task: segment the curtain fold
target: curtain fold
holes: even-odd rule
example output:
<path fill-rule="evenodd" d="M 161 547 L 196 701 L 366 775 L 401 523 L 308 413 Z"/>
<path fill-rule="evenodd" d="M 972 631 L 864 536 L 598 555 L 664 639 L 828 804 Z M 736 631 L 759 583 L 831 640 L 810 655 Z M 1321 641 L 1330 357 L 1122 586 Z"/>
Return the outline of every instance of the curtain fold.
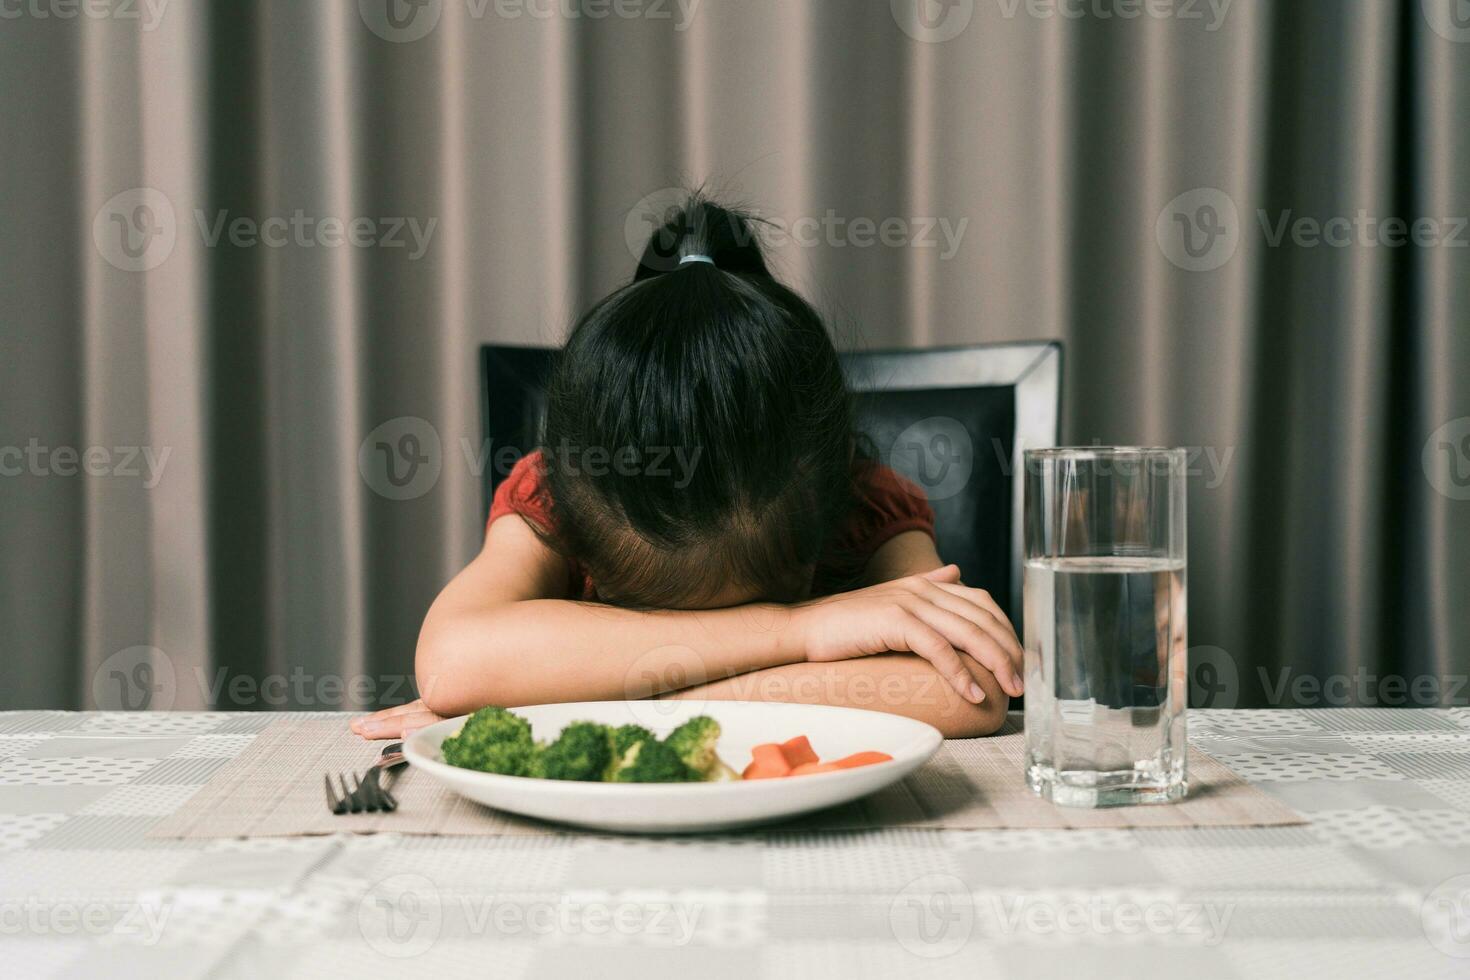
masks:
<path fill-rule="evenodd" d="M 1225 703 L 1280 703 L 1291 678 L 1368 677 L 1349 699 L 1393 703 L 1380 679 L 1433 680 L 1437 699 L 1457 695 L 1470 660 L 1470 231 L 1470 32 L 1447 0 L 1324 0 L 1175 5 L 1172 17 L 1123 16 L 1124 4 L 1037 16 L 1025 3 L 793 3 L 786 0 L 598 5 L 501 5 L 462 0 L 207 4 L 175 0 L 156 21 L 21 14 L 0 31 L 0 76 L 19 97 L 0 107 L 0 352 L 0 465 L 22 464 L 0 477 L 1 706 L 338 707 L 402 697 L 426 605 L 479 546 L 481 467 L 496 463 L 479 430 L 478 343 L 558 343 L 576 313 L 630 275 L 650 220 L 690 184 L 753 206 L 771 222 L 776 267 L 829 315 L 842 345 L 919 346 L 1055 338 L 1065 341 L 1064 441 L 1191 446 L 1191 644 L 1233 672 Z M 1430 221 L 1437 241 L 1392 247 L 1352 222 Z M 61 464 L 54 449 L 93 454 L 95 474 Z M 260 680 L 295 674 L 305 681 L 278 700 Z M 1347 221 L 1346 245 L 1320 240 Z"/>

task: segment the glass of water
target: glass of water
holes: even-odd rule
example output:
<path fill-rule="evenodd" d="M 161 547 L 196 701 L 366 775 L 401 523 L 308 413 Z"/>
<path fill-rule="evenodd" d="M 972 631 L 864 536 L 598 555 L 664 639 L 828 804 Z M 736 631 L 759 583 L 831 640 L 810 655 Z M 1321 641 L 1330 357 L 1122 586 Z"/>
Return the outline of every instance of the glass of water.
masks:
<path fill-rule="evenodd" d="M 1186 457 L 1183 449 L 1091 447 L 1027 450 L 1024 510 L 1025 764 L 1027 784 L 1041 796 L 1063 806 L 1096 807 L 1176 801 L 1186 794 Z"/>

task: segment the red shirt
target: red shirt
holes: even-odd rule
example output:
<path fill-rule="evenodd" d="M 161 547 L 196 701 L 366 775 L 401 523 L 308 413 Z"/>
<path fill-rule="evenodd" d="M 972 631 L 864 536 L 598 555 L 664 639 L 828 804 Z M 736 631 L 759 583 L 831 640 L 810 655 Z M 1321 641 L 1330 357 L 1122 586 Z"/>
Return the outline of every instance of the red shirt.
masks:
<path fill-rule="evenodd" d="M 835 582 L 854 577 L 882 545 L 900 533 L 918 530 L 934 537 L 935 516 L 921 488 L 883 464 L 857 459 L 853 470 L 855 501 L 851 512 L 817 565 L 814 583 Z M 519 460 L 495 491 L 487 526 L 507 514 L 515 514 L 546 531 L 552 529 L 551 508 L 546 492 L 540 452 L 534 452 Z M 585 568 L 573 559 L 569 561 L 570 593 L 590 602 L 597 600 L 596 588 Z"/>

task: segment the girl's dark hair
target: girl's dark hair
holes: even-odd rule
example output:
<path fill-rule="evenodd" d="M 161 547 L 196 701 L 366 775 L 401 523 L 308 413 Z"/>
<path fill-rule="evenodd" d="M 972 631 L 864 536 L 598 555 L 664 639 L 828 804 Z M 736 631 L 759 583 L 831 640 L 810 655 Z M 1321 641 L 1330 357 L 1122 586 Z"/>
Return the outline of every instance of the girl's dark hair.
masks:
<path fill-rule="evenodd" d="M 694 195 L 652 232 L 632 282 L 614 291 L 580 319 L 556 361 L 549 384 L 543 452 L 554 527 L 542 532 L 557 551 L 584 563 L 604 598 L 632 606 L 663 607 L 707 601 L 733 582 L 767 598 L 791 598 L 805 590 L 808 574 L 852 504 L 852 404 L 835 349 L 821 318 L 805 300 L 770 275 L 751 217 Z M 711 262 L 679 260 L 704 255 Z"/>

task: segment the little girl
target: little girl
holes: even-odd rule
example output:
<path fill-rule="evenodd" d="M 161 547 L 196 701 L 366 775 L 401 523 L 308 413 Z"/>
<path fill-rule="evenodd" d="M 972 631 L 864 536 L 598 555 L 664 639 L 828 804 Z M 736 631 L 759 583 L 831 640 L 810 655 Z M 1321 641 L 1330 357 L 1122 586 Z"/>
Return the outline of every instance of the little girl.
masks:
<path fill-rule="evenodd" d="M 651 237 L 632 282 L 601 301 L 579 321 L 551 373 L 542 451 L 524 457 L 495 491 L 483 550 L 440 594 L 426 616 L 415 659 L 420 700 L 355 720 L 352 729 L 367 738 L 389 738 L 483 706 L 651 697 L 798 701 L 881 709 L 927 721 L 951 738 L 989 734 L 1000 726 L 1010 697 L 1021 694 L 1021 650 L 1010 622 L 987 592 L 965 586 L 935 552 L 933 512 L 917 487 L 867 456 L 853 428 L 853 410 L 835 349 L 816 310 L 770 275 L 749 218 L 696 196 Z"/>

